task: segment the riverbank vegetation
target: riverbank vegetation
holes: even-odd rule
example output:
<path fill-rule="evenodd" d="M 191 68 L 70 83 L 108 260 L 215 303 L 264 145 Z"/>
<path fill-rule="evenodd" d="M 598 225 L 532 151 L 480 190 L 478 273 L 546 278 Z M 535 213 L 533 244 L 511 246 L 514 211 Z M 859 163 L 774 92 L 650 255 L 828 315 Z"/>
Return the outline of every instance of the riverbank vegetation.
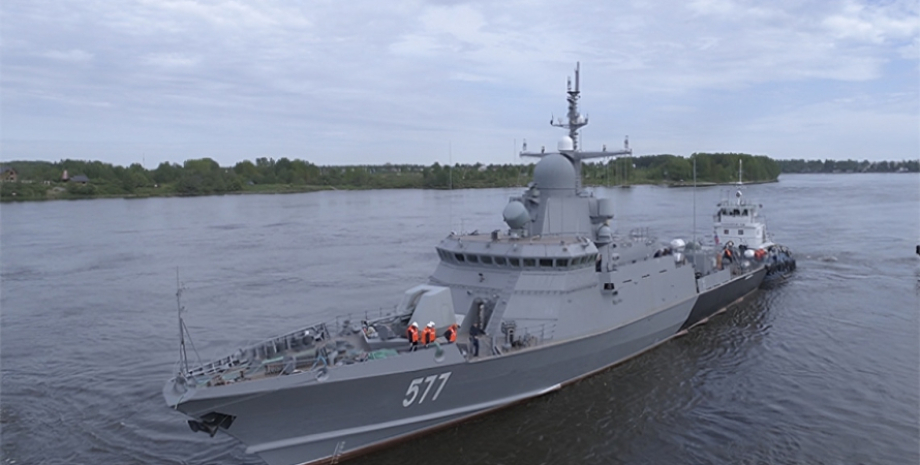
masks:
<path fill-rule="evenodd" d="M 850 160 L 812 160 L 795 159 L 791 160 L 778 160 L 783 173 L 881 173 L 904 172 L 920 172 L 920 161 L 916 160 L 902 161 L 879 161 L 875 162 Z"/>
<path fill-rule="evenodd" d="M 336 189 L 383 189 L 398 188 L 451 189 L 524 186 L 532 179 L 533 164 L 473 165 L 401 165 L 319 166 L 304 160 L 258 158 L 254 161 L 243 160 L 232 167 L 222 167 L 210 158 L 186 160 L 183 164 L 162 163 L 154 169 L 148 169 L 139 164 L 124 167 L 96 161 L 64 160 L 58 162 L 14 161 L 2 164 L 3 177 L 0 183 L 0 201 L 114 197 L 187 196 L 240 193 L 284 193 Z M 851 166 L 848 162 L 787 160 L 776 161 L 767 157 L 736 153 L 696 153 L 687 158 L 664 154 L 584 162 L 582 170 L 583 185 L 610 186 L 636 184 L 685 185 L 693 181 L 693 166 L 696 161 L 697 181 L 701 184 L 737 182 L 739 160 L 743 162 L 745 182 L 774 182 L 781 172 L 838 172 Z M 853 162 L 856 167 L 872 166 L 875 171 L 918 170 L 915 162 Z M 820 163 L 821 171 L 800 171 L 806 169 L 816 169 Z"/>

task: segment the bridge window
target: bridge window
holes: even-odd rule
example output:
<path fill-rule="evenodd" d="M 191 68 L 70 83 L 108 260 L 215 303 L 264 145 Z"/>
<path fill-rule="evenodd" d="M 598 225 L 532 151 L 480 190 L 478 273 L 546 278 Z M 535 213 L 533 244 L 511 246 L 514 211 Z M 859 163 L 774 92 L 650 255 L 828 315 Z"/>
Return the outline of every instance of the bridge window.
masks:
<path fill-rule="evenodd" d="M 455 257 L 458 262 L 465 262 L 465 259 L 463 254 L 457 253 L 456 252 Z"/>
<path fill-rule="evenodd" d="M 559 267 L 564 268 L 568 266 L 569 260 L 567 259 L 556 259 L 556 266 Z"/>
<path fill-rule="evenodd" d="M 738 235 L 742 235 L 744 234 L 744 230 L 740 230 L 739 228 L 738 233 Z"/>
<path fill-rule="evenodd" d="M 496 265 L 498 265 L 502 266 L 506 265 L 506 261 L 505 257 L 494 257 L 494 261 Z"/>
<path fill-rule="evenodd" d="M 478 258 L 476 255 L 470 254 L 468 255 L 467 256 L 467 261 L 471 263 L 478 263 Z"/>
<path fill-rule="evenodd" d="M 541 267 L 547 267 L 552 268 L 553 266 L 553 259 L 549 258 L 542 258 L 538 260 Z"/>
<path fill-rule="evenodd" d="M 520 260 L 517 258 L 509 258 L 509 262 L 512 267 L 520 267 Z"/>
<path fill-rule="evenodd" d="M 535 267 L 536 265 L 536 260 L 533 258 L 525 258 L 524 257 L 523 262 L 524 267 Z"/>
<path fill-rule="evenodd" d="M 493 260 L 491 256 L 482 256 L 481 258 L 481 262 L 484 264 L 492 264 L 493 262 Z"/>

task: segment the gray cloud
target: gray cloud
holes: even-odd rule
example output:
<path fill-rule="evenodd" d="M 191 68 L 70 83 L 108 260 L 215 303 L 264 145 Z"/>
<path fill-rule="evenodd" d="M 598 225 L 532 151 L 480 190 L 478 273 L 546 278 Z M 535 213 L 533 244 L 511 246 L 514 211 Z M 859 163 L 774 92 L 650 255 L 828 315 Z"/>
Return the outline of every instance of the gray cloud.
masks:
<path fill-rule="evenodd" d="M 2 10 L 2 158 L 93 158 L 126 165 L 144 156 L 148 162 L 210 156 L 225 164 L 261 156 L 305 158 L 318 163 L 446 162 L 449 144 L 455 161 L 509 162 L 515 138 L 552 146 L 559 135 L 545 124 L 551 113 L 563 114 L 565 78 L 576 60 L 583 62 L 583 103 L 593 122 L 584 131 L 586 142 L 613 143 L 629 133 L 637 152 L 686 154 L 700 150 L 764 151 L 773 157 L 862 158 L 914 158 L 918 150 L 917 84 L 920 19 L 916 2 L 788 1 L 768 3 L 727 0 L 579 5 L 547 1 L 471 2 L 266 2 L 159 0 L 112 4 L 104 1 L 3 3 Z M 884 154 L 847 150 L 857 137 L 888 140 Z M 863 127 L 843 142 L 840 129 Z M 889 104 L 893 92 L 907 105 Z"/>

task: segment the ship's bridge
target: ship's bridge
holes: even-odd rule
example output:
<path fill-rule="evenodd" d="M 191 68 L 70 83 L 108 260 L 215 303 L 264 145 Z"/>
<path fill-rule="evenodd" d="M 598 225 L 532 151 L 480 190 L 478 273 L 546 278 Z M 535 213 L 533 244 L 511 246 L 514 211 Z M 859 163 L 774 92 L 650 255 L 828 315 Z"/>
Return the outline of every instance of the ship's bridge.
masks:
<path fill-rule="evenodd" d="M 771 245 L 767 237 L 765 219 L 760 213 L 760 205 L 748 202 L 743 197 L 739 189 L 734 200 L 723 200 L 719 203 L 714 218 L 714 230 L 715 236 L 720 243 L 727 243 L 731 241 L 735 246 L 743 245 L 749 248 L 765 248 Z"/>
<path fill-rule="evenodd" d="M 462 235 L 452 235 L 445 239 L 438 245 L 437 250 L 442 262 L 463 266 L 514 269 L 552 269 L 556 270 L 589 267 L 594 267 L 598 257 L 598 251 L 594 244 L 586 238 L 577 236 L 562 236 L 545 237 L 537 236 L 522 238 L 504 235 L 496 231 L 489 235 L 472 234 Z"/>

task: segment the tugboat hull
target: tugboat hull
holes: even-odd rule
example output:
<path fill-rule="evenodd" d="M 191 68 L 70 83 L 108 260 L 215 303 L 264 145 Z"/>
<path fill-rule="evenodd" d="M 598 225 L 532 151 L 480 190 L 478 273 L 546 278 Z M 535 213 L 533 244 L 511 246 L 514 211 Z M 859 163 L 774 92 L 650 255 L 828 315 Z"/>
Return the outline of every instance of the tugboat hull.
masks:
<path fill-rule="evenodd" d="M 682 325 L 681 330 L 688 329 L 724 309 L 732 303 L 750 294 L 760 286 L 768 272 L 764 266 L 754 271 L 734 278 L 725 284 L 701 293 L 686 322 Z"/>

